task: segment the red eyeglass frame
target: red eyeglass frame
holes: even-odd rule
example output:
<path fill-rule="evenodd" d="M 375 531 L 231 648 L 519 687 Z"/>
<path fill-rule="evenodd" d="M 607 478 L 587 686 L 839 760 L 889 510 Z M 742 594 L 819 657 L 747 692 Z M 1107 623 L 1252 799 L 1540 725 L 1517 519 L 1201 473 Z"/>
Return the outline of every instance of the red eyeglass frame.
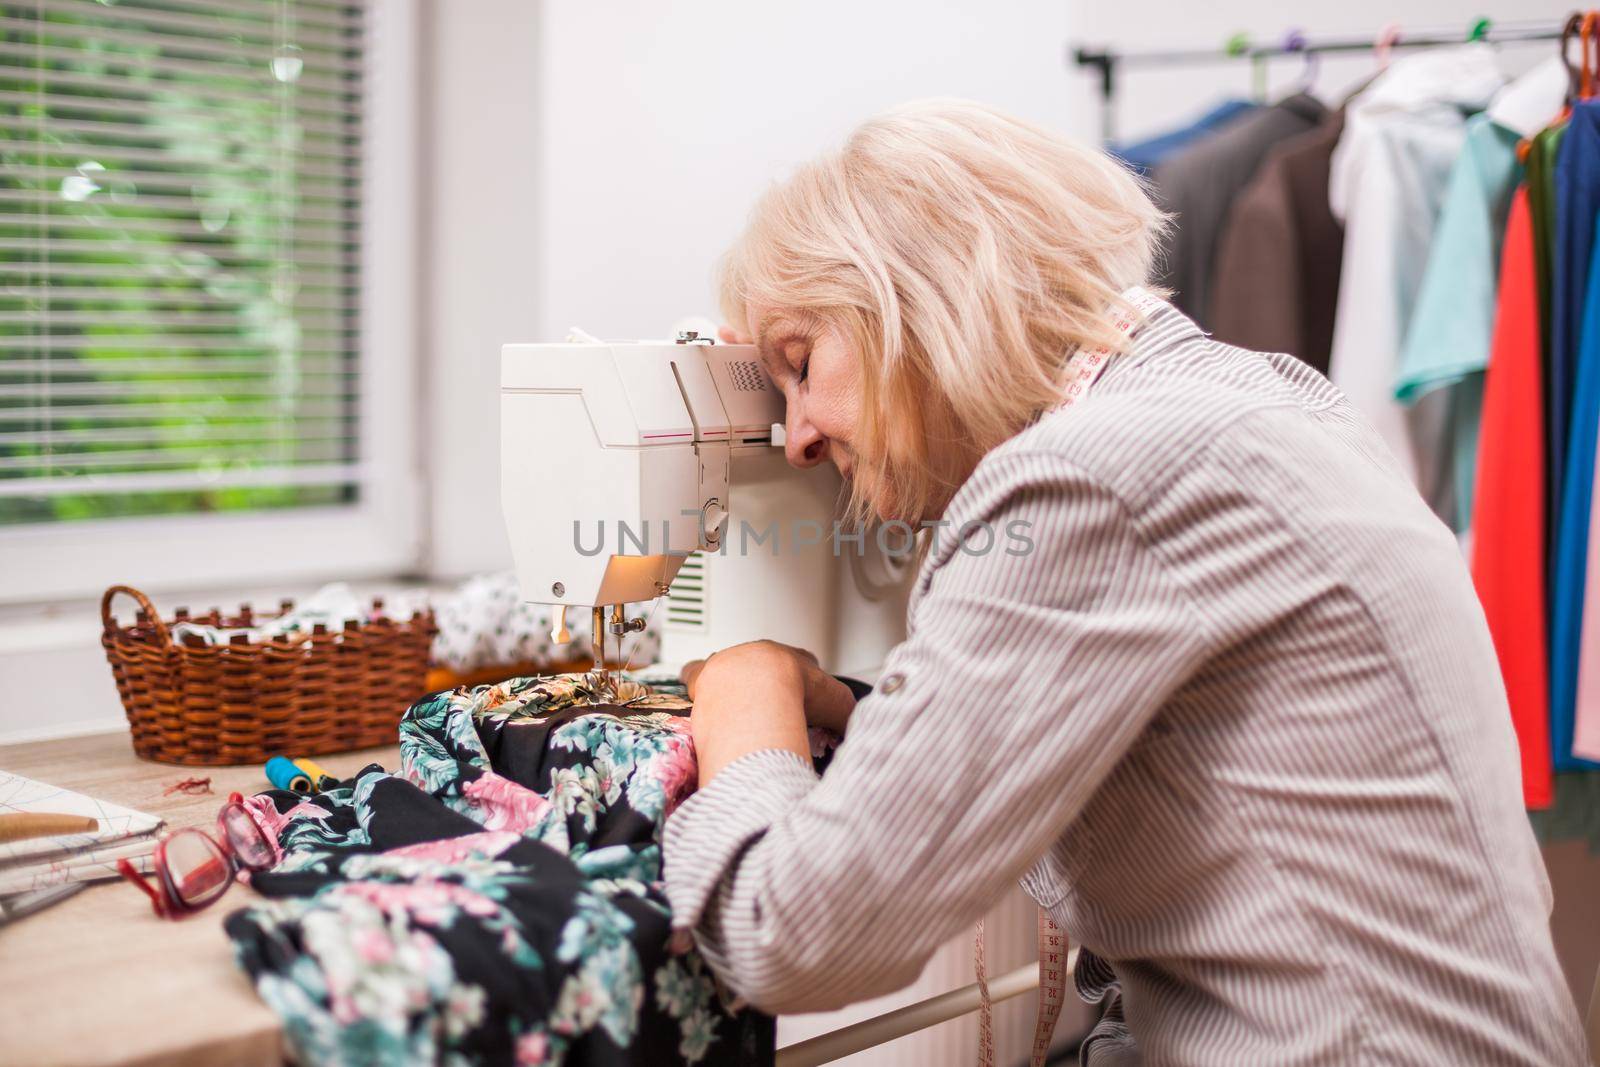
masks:
<path fill-rule="evenodd" d="M 258 837 L 268 855 L 275 851 L 244 806 L 242 793 L 232 792 L 217 817 L 217 831 L 214 835 L 199 827 L 187 827 L 165 834 L 159 839 L 151 856 L 153 883 L 126 858 L 117 860 L 117 871 L 151 899 L 153 909 L 160 918 L 176 919 L 200 910 L 221 899 L 236 879 L 238 870 L 260 871 L 272 866 L 272 860 L 252 861 L 242 855 L 229 830 L 229 814 L 237 813 Z M 197 867 L 188 873 L 182 886 L 177 883 L 167 856 L 168 845 L 186 835 L 199 835 L 218 855 L 214 860 Z M 207 879 L 196 886 L 196 878 Z"/>

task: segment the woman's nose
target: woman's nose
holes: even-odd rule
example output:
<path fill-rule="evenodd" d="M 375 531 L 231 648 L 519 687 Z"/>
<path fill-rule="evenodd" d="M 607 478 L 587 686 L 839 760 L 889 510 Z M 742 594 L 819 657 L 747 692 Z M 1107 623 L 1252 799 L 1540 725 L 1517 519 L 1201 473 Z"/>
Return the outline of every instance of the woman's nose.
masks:
<path fill-rule="evenodd" d="M 786 458 L 791 465 L 800 468 L 808 468 L 823 462 L 826 450 L 826 441 L 820 431 L 805 418 L 803 411 L 797 411 L 797 406 L 792 404 L 788 408 L 785 431 Z"/>

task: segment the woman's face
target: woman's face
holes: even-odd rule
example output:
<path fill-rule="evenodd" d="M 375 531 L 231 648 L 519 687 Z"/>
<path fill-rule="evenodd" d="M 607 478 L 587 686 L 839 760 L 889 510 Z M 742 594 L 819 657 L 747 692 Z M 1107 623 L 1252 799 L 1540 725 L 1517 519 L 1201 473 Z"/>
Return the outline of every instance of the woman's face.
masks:
<path fill-rule="evenodd" d="M 828 461 L 869 500 L 878 519 L 916 523 L 919 515 L 901 515 L 892 486 L 861 482 L 873 477 L 871 469 L 857 470 L 860 457 L 856 450 L 856 420 L 861 412 L 861 359 L 843 335 L 806 314 L 753 309 L 749 321 L 755 323 L 755 338 L 723 330 L 723 339 L 756 345 L 766 371 L 784 396 L 786 444 L 783 448 L 794 467 L 813 467 Z M 930 505 L 936 513 L 945 505 L 942 498 Z M 966 475 L 952 471 L 955 486 Z M 967 475 L 976 459 L 974 455 L 964 467 Z M 947 458 L 954 462 L 955 454 L 947 450 Z"/>
<path fill-rule="evenodd" d="M 762 363 L 786 400 L 786 457 L 795 467 L 808 468 L 831 460 L 845 479 L 854 477 L 856 458 L 852 441 L 860 404 L 860 364 L 856 353 L 843 337 L 812 317 L 781 312 L 752 313 L 757 332 L 754 338 Z M 874 500 L 880 511 L 884 502 Z"/>

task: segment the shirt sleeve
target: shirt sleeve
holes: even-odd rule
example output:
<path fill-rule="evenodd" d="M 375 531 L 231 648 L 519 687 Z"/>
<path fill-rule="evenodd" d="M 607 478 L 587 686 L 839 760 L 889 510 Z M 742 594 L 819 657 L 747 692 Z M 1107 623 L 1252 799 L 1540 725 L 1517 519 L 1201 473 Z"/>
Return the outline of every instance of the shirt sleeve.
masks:
<path fill-rule="evenodd" d="M 1500 246 L 1514 181 L 1516 136 L 1480 114 L 1469 122 L 1467 142 L 1451 169 L 1406 332 L 1393 391 L 1397 400 L 1410 405 L 1431 389 L 1454 384 L 1487 367 L 1497 299 Z"/>
<path fill-rule="evenodd" d="M 1055 454 L 1018 452 L 984 461 L 960 522 L 970 535 L 934 551 L 906 640 L 888 654 L 877 690 L 861 700 L 824 779 L 792 752 L 769 750 L 745 755 L 680 807 L 665 827 L 665 883 L 676 927 L 689 929 L 713 970 L 749 1002 L 773 1013 L 828 1010 L 911 983 L 936 949 L 974 921 L 1061 835 L 1170 694 L 1193 672 L 1210 649 L 1205 624 L 1114 494 Z"/>

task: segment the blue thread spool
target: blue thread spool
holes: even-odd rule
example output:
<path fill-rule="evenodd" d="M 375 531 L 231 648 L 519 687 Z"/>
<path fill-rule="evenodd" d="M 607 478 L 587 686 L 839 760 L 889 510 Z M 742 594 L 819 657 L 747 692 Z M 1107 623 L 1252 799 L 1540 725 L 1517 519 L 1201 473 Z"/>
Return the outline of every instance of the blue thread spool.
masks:
<path fill-rule="evenodd" d="M 328 774 L 320 765 L 307 758 L 296 758 L 293 762 L 299 769 L 309 776 L 317 792 L 325 792 L 342 787 L 342 782 Z"/>
<path fill-rule="evenodd" d="M 266 764 L 264 769 L 266 776 L 275 788 L 286 790 L 302 794 L 309 794 L 312 790 L 312 779 L 292 761 L 282 756 L 273 756 Z"/>

